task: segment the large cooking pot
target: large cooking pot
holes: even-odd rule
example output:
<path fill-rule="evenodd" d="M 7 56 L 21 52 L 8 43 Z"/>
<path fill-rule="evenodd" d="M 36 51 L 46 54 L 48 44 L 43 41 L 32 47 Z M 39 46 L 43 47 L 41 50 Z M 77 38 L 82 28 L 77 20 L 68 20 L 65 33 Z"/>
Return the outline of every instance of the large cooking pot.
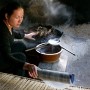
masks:
<path fill-rule="evenodd" d="M 48 62 L 54 62 L 58 60 L 59 60 L 62 50 L 61 51 L 61 46 L 59 45 L 54 45 L 42 43 L 42 44 L 37 45 L 36 48 L 36 53 L 37 51 L 40 57 L 41 61 Z"/>

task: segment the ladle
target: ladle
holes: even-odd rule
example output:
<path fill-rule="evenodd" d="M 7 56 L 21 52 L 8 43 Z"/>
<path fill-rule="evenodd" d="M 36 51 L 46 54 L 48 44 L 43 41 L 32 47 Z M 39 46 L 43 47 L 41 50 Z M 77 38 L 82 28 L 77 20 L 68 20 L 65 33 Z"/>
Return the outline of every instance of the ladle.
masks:
<path fill-rule="evenodd" d="M 59 45 L 59 42 L 61 41 L 54 39 L 55 40 L 52 39 L 48 40 L 48 42 L 44 43 L 43 43 L 38 47 L 31 48 L 24 51 L 30 51 L 44 46 L 48 44 L 55 45 Z"/>
<path fill-rule="evenodd" d="M 50 39 L 48 42 L 49 44 L 54 45 L 60 45 L 59 42 L 60 44 L 60 39 Z M 73 53 L 61 46 L 61 48 L 67 51 L 73 55 L 75 56 L 75 54 Z"/>
<path fill-rule="evenodd" d="M 58 39 L 50 39 L 49 41 L 48 39 L 48 43 L 52 45 L 59 45 L 60 40 Z"/>
<path fill-rule="evenodd" d="M 60 39 L 52 39 L 48 40 L 48 42 L 44 43 L 43 43 L 38 47 L 36 47 L 25 50 L 26 52 L 29 51 L 42 47 L 48 44 L 54 45 L 58 45 L 60 41 L 58 40 Z"/>

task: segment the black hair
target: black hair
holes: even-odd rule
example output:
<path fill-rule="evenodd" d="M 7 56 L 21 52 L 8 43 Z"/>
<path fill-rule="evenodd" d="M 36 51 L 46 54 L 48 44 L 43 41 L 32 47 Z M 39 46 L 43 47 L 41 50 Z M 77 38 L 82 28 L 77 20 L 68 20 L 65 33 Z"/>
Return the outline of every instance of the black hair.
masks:
<path fill-rule="evenodd" d="M 24 8 L 21 3 L 15 1 L 11 1 L 13 2 L 10 2 L 5 6 L 2 8 L 1 7 L 0 14 L 0 20 L 5 20 L 5 14 L 8 13 L 6 14 L 10 17 L 12 15 L 13 11 L 19 8 L 23 8 L 24 10 Z"/>

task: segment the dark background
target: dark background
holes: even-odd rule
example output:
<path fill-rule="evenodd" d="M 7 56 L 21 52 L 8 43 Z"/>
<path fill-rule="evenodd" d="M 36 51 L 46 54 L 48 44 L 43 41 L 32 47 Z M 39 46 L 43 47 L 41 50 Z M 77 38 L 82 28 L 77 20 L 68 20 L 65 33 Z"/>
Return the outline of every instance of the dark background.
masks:
<path fill-rule="evenodd" d="M 58 0 L 61 2 L 71 7 L 77 12 L 76 17 L 77 23 L 85 23 L 90 22 L 90 0 Z"/>

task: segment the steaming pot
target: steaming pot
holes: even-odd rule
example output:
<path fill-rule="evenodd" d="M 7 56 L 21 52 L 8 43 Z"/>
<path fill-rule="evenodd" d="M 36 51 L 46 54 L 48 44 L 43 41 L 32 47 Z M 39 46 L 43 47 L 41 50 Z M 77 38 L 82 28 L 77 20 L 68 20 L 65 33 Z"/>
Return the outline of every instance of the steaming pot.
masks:
<path fill-rule="evenodd" d="M 36 47 L 36 52 L 39 54 L 41 61 L 48 62 L 54 62 L 58 60 L 59 60 L 62 50 L 61 51 L 61 46 L 59 45 L 54 45 L 56 46 L 49 44 L 41 45 L 43 44 L 45 43 L 43 43 L 41 44 L 40 44 L 36 46 L 37 48 Z"/>

